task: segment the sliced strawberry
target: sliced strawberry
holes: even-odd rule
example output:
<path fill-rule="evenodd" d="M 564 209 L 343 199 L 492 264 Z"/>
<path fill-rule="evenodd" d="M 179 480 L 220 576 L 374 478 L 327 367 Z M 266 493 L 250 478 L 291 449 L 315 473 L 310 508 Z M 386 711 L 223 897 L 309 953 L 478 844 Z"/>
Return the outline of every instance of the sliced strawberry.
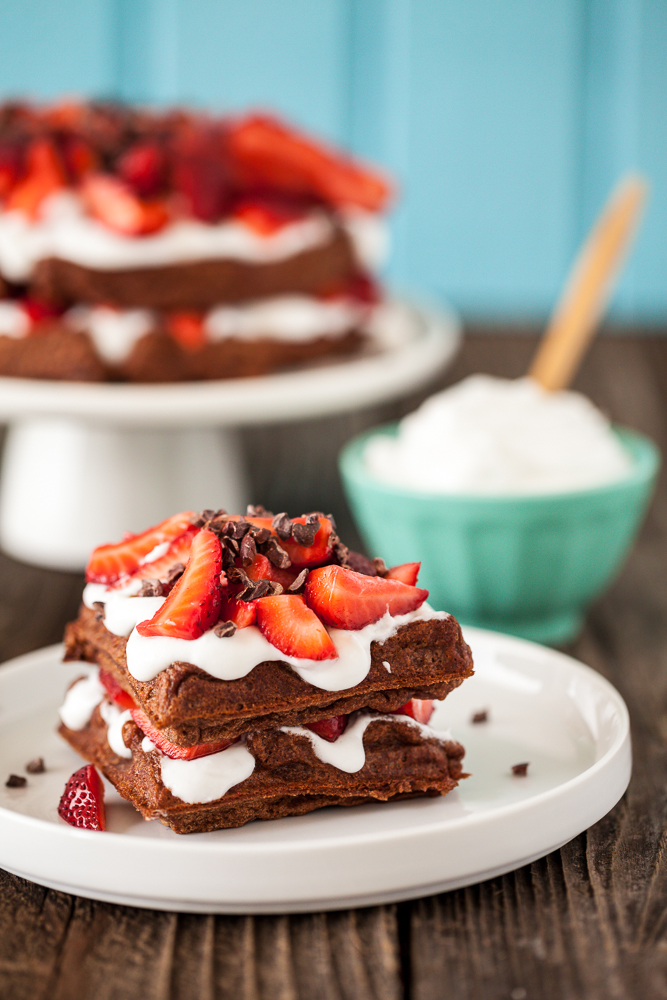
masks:
<path fill-rule="evenodd" d="M 114 676 L 110 672 L 100 669 L 99 672 L 99 679 L 112 701 L 124 709 L 131 709 L 135 707 L 135 703 L 132 697 L 123 689 Z"/>
<path fill-rule="evenodd" d="M 229 207 L 231 191 L 224 131 L 215 125 L 200 125 L 185 129 L 174 151 L 173 184 L 185 202 L 186 211 L 197 219 L 212 223 L 218 221 Z"/>
<path fill-rule="evenodd" d="M 133 573 L 131 579 L 137 580 L 156 579 L 164 583 L 170 571 L 176 564 L 181 563 L 184 567 L 188 561 L 193 538 L 199 529 L 191 527 L 171 544 L 165 554 L 153 561 L 144 563 Z M 123 577 L 112 586 L 116 588 L 124 588 L 128 582 L 127 578 Z"/>
<path fill-rule="evenodd" d="M 164 204 L 159 201 L 142 201 L 124 181 L 111 175 L 98 173 L 85 176 L 82 185 L 82 192 L 91 214 L 111 229 L 124 235 L 134 236 L 150 234 L 162 228 L 169 221 L 169 214 Z"/>
<path fill-rule="evenodd" d="M 198 744 L 188 748 L 181 747 L 168 740 L 160 730 L 153 726 L 148 717 L 140 708 L 132 707 L 130 711 L 134 721 L 143 734 L 150 739 L 163 754 L 173 759 L 191 760 L 213 754 L 225 750 L 237 740 L 228 739 L 215 742 Z"/>
<path fill-rule="evenodd" d="M 245 568 L 245 571 L 250 578 L 255 581 L 263 579 L 278 583 L 286 590 L 294 581 L 298 574 L 298 570 L 286 569 L 281 569 L 273 565 L 267 557 L 261 553 L 257 553 L 251 565 Z M 241 560 L 236 560 L 239 565 Z"/>
<path fill-rule="evenodd" d="M 166 177 L 166 160 L 164 151 L 155 140 L 146 139 L 135 143 L 126 150 L 117 162 L 117 171 L 121 177 L 140 198 L 151 198 L 158 194 L 164 185 Z"/>
<path fill-rule="evenodd" d="M 427 725 L 434 711 L 435 707 L 434 701 L 429 699 L 418 699 L 414 698 L 400 708 L 395 710 L 392 714 L 400 714 L 408 716 L 423 724 Z"/>
<path fill-rule="evenodd" d="M 234 596 L 231 596 L 228 590 L 223 590 L 223 592 L 219 614 L 219 622 L 232 621 L 239 629 L 254 625 L 256 621 L 256 601 L 246 602 L 237 600 Z"/>
<path fill-rule="evenodd" d="M 246 183 L 265 184 L 275 189 L 293 194 L 317 196 L 338 205 L 355 205 L 371 211 L 378 211 L 385 207 L 390 195 L 390 187 L 386 180 L 376 172 L 322 146 L 273 118 L 261 115 L 252 115 L 236 123 L 230 130 L 229 141 L 232 158 Z"/>
<path fill-rule="evenodd" d="M 208 529 L 202 529 L 195 536 L 192 542 L 189 559 L 184 572 L 162 605 L 150 621 L 141 622 L 137 626 L 138 633 L 143 636 L 165 636 L 191 640 L 199 637 L 216 623 L 221 605 L 221 592 L 220 575 L 222 567 L 222 554 L 220 542 L 216 535 Z"/>
<path fill-rule="evenodd" d="M 338 653 L 328 633 L 315 613 L 307 607 L 301 596 L 286 594 L 259 599 L 256 603 L 257 625 L 266 639 L 285 655 L 306 659 L 319 660 L 338 658 Z"/>
<path fill-rule="evenodd" d="M 339 715 L 331 718 L 310 723 L 306 723 L 306 727 L 321 737 L 329 742 L 335 742 L 342 734 L 346 728 L 349 716 L 347 715 Z"/>
<path fill-rule="evenodd" d="M 119 543 L 100 546 L 94 550 L 86 571 L 86 581 L 110 585 L 123 577 L 132 574 L 139 569 L 145 559 L 157 546 L 166 542 L 170 543 L 186 533 L 192 527 L 191 522 L 196 515 L 190 510 L 175 515 L 142 533 L 137 535 L 131 535 Z"/>
<path fill-rule="evenodd" d="M 5 135 L 0 135 L 0 197 L 4 197 L 16 184 L 21 176 L 25 173 L 26 148 L 25 141 L 21 136 Z"/>
<path fill-rule="evenodd" d="M 60 147 L 67 172 L 70 179 L 76 183 L 80 182 L 84 176 L 99 170 L 100 165 L 99 158 L 91 145 L 82 138 L 74 134 L 68 134 L 61 139 Z"/>
<path fill-rule="evenodd" d="M 363 575 L 341 566 L 329 565 L 311 571 L 306 583 L 305 594 L 307 605 L 313 609 L 325 624 L 348 630 L 359 629 L 380 619 L 388 612 L 392 615 L 403 615 L 421 606 L 428 596 L 428 591 L 407 585 L 399 581 Z"/>
<path fill-rule="evenodd" d="M 198 350 L 206 344 L 207 340 L 203 317 L 201 313 L 180 312 L 170 314 L 167 318 L 167 329 L 169 333 L 184 350 L 189 351 Z"/>
<path fill-rule="evenodd" d="M 398 565 L 390 568 L 385 575 L 383 579 L 397 580 L 409 586 L 415 586 L 416 584 L 421 564 L 420 562 L 415 562 Z"/>
<path fill-rule="evenodd" d="M 65 186 L 66 180 L 64 170 L 54 144 L 48 139 L 36 139 L 28 150 L 27 159 L 28 171 L 26 177 L 15 186 L 8 196 L 5 206 L 7 210 L 21 210 L 32 219 L 36 218 L 43 202 L 47 197 Z"/>
<path fill-rule="evenodd" d="M 241 201 L 234 208 L 233 217 L 261 236 L 271 236 L 287 225 L 294 222 L 303 217 L 303 212 L 291 206 L 272 201 L 248 198 Z"/>
<path fill-rule="evenodd" d="M 58 807 L 58 815 L 69 824 L 78 828 L 93 830 L 106 830 L 106 822 L 103 785 L 97 771 L 93 765 L 87 764 L 71 775 L 66 785 Z"/>

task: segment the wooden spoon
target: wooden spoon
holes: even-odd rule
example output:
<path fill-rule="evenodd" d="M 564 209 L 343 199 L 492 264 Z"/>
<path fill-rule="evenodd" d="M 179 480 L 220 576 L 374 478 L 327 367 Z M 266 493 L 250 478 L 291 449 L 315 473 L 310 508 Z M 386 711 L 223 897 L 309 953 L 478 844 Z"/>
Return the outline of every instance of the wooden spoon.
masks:
<path fill-rule="evenodd" d="M 639 175 L 627 175 L 616 187 L 589 234 L 574 263 L 561 296 L 539 345 L 528 373 L 547 390 L 559 390 L 568 386 L 575 375 L 584 353 L 607 306 L 620 271 L 635 234 L 648 189 L 646 181 Z"/>

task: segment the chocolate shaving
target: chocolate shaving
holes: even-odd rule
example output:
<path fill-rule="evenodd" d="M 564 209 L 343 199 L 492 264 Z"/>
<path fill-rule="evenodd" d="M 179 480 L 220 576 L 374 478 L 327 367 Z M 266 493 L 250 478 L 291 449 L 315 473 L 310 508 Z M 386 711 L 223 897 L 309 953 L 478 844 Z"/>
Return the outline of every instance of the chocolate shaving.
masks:
<path fill-rule="evenodd" d="M 161 581 L 164 586 L 169 587 L 173 585 L 179 577 L 183 574 L 185 567 L 183 563 L 178 562 L 172 565 L 172 566 L 167 572 Z"/>
<path fill-rule="evenodd" d="M 273 518 L 273 512 L 266 510 L 261 504 L 255 505 L 248 504 L 246 512 L 246 516 L 261 517 L 269 517 Z"/>
<path fill-rule="evenodd" d="M 301 589 L 304 585 L 307 578 L 309 574 L 309 569 L 304 567 L 293 582 L 288 588 L 288 591 L 294 593 Z"/>
<path fill-rule="evenodd" d="M 378 576 L 383 577 L 387 575 L 388 569 L 383 559 L 379 557 L 375 557 L 372 561 L 374 567 Z"/>
<path fill-rule="evenodd" d="M 293 523 L 285 511 L 273 517 L 272 526 L 279 538 L 284 541 L 289 539 L 292 535 L 293 529 Z"/>
<path fill-rule="evenodd" d="M 266 596 L 268 595 L 271 588 L 271 582 L 265 579 L 261 579 L 256 582 L 251 590 L 238 595 L 238 599 L 242 599 L 246 602 L 250 602 Z"/>
<path fill-rule="evenodd" d="M 250 532 L 255 541 L 256 545 L 264 545 L 271 537 L 271 531 L 267 528 L 251 525 Z"/>
<path fill-rule="evenodd" d="M 144 579 L 142 582 L 141 588 L 138 594 L 139 597 L 160 597 L 164 595 L 164 588 L 160 580 L 151 578 L 149 579 Z"/>
<path fill-rule="evenodd" d="M 216 510 L 212 509 L 204 509 L 201 513 L 194 518 L 191 519 L 191 523 L 196 527 L 202 527 L 218 517 L 227 514 L 223 509 Z"/>
<path fill-rule="evenodd" d="M 227 522 L 225 532 L 229 537 L 239 541 L 250 531 L 251 527 L 250 523 L 244 519 L 239 519 L 241 520 Z"/>
<path fill-rule="evenodd" d="M 221 542 L 224 548 L 228 551 L 234 556 L 239 555 L 239 543 L 233 538 L 228 536 L 224 536 L 221 538 Z"/>
<path fill-rule="evenodd" d="M 283 593 L 284 589 L 282 585 L 276 581 L 270 581 L 270 589 L 267 596 L 277 596 Z"/>
<path fill-rule="evenodd" d="M 512 766 L 512 771 L 513 775 L 523 777 L 527 775 L 529 764 L 528 762 L 522 762 Z"/>
<path fill-rule="evenodd" d="M 481 710 L 473 714 L 470 721 L 474 724 L 486 723 L 488 720 L 488 710 Z"/>
<path fill-rule="evenodd" d="M 247 574 L 244 569 L 236 566 L 230 566 L 227 572 L 227 575 L 230 582 L 235 583 L 239 583 L 246 589 L 254 587 L 255 583 Z"/>
<path fill-rule="evenodd" d="M 216 625 L 213 630 L 215 635 L 221 638 L 230 637 L 234 635 L 238 627 L 231 621 L 224 621 L 226 622 L 221 622 Z"/>
<path fill-rule="evenodd" d="M 39 774 L 44 773 L 46 769 L 43 757 L 37 757 L 26 764 L 25 769 L 27 773 L 34 774 Z"/>
<path fill-rule="evenodd" d="M 271 563 L 278 568 L 285 569 L 291 567 L 291 561 L 289 555 L 280 545 L 276 539 L 272 537 L 267 544 L 265 550 L 265 554 Z"/>
<path fill-rule="evenodd" d="M 255 542 L 251 534 L 247 533 L 243 538 L 240 547 L 240 557 L 244 566 L 250 566 L 255 558 L 257 551 Z"/>
<path fill-rule="evenodd" d="M 105 605 L 104 602 L 97 601 L 93 603 L 93 608 L 95 612 L 95 621 L 102 621 L 104 618 Z"/>
<path fill-rule="evenodd" d="M 307 516 L 306 520 L 304 524 L 297 522 L 293 523 L 292 535 L 295 541 L 302 547 L 308 547 L 312 546 L 320 524 L 319 518 L 315 513 Z"/>
<path fill-rule="evenodd" d="M 11 773 L 5 783 L 5 786 L 11 788 L 21 788 L 27 786 L 27 779 L 23 776 L 16 775 Z"/>
<path fill-rule="evenodd" d="M 337 536 L 330 540 L 333 550 L 333 558 L 338 565 L 347 566 L 349 562 L 349 550 L 347 546 L 343 544 Z"/>
<path fill-rule="evenodd" d="M 349 568 L 358 573 L 368 576 L 377 576 L 376 568 L 371 560 L 364 555 L 353 550 L 349 550 L 347 564 Z"/>

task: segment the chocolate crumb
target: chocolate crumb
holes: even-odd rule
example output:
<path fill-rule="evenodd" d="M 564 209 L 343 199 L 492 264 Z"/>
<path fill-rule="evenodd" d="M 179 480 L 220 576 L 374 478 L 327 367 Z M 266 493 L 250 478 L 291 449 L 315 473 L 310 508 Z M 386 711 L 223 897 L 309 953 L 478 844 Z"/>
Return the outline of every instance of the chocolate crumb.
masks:
<path fill-rule="evenodd" d="M 160 580 L 151 578 L 142 580 L 141 588 L 138 594 L 139 597 L 159 597 L 164 596 L 164 588 Z"/>
<path fill-rule="evenodd" d="M 348 557 L 347 566 L 352 570 L 363 575 L 372 576 L 377 576 L 377 571 L 373 562 L 364 555 L 352 550 L 348 550 Z"/>
<path fill-rule="evenodd" d="M 46 769 L 43 757 L 37 757 L 26 764 L 25 769 L 28 774 L 39 774 L 44 773 Z"/>
<path fill-rule="evenodd" d="M 374 567 L 378 576 L 383 577 L 387 575 L 388 569 L 383 559 L 379 557 L 375 557 L 372 561 Z"/>
<path fill-rule="evenodd" d="M 283 593 L 284 589 L 282 585 L 276 581 L 270 581 L 270 589 L 267 596 L 277 596 Z"/>
<path fill-rule="evenodd" d="M 305 583 L 306 580 L 309 574 L 309 569 L 304 567 L 301 571 L 290 586 L 288 587 L 288 591 L 294 593 L 301 589 Z"/>
<path fill-rule="evenodd" d="M 293 522 L 292 535 L 295 541 L 302 547 L 308 547 L 312 546 L 320 524 L 317 514 L 307 515 L 304 525 L 298 522 Z"/>
<path fill-rule="evenodd" d="M 257 551 L 255 541 L 250 533 L 246 533 L 243 538 L 240 547 L 240 557 L 244 567 L 250 566 L 255 558 Z"/>
<path fill-rule="evenodd" d="M 246 516 L 261 517 L 269 517 L 273 518 L 273 512 L 266 510 L 261 504 L 255 505 L 249 504 L 247 507 Z"/>
<path fill-rule="evenodd" d="M 183 574 L 185 567 L 183 563 L 178 562 L 173 565 L 164 576 L 162 580 L 163 585 L 169 587 L 173 585 L 179 577 Z"/>
<path fill-rule="evenodd" d="M 343 543 L 337 537 L 330 539 L 333 549 L 333 555 L 337 564 L 345 567 L 348 566 L 349 560 L 349 548 Z"/>
<path fill-rule="evenodd" d="M 244 601 L 249 602 L 267 596 L 271 588 L 271 582 L 265 579 L 261 579 L 255 583 L 252 589 L 244 594 L 243 599 Z"/>
<path fill-rule="evenodd" d="M 93 603 L 93 608 L 95 612 L 95 621 L 102 621 L 104 618 L 105 605 L 104 602 L 97 601 Z"/>
<path fill-rule="evenodd" d="M 231 553 L 234 557 L 239 554 L 239 543 L 233 538 L 226 535 L 221 538 L 222 545 L 223 544 L 225 549 Z"/>
<path fill-rule="evenodd" d="M 273 519 L 272 526 L 278 536 L 282 541 L 287 540 L 292 536 L 293 528 L 293 523 L 285 511 L 276 515 Z"/>
<path fill-rule="evenodd" d="M 513 775 L 523 777 L 527 775 L 529 764 L 528 762 L 522 762 L 512 766 L 512 771 Z"/>
<path fill-rule="evenodd" d="M 234 635 L 238 627 L 231 621 L 224 621 L 226 622 L 221 622 L 216 625 L 213 630 L 215 635 L 221 638 L 230 637 Z"/>
<path fill-rule="evenodd" d="M 264 545 L 271 537 L 271 532 L 268 528 L 251 525 L 250 532 L 255 541 L 256 545 Z"/>
<path fill-rule="evenodd" d="M 193 527 L 198 528 L 202 527 L 204 525 L 205 521 L 203 514 L 197 514 L 189 520 Z"/>
<path fill-rule="evenodd" d="M 285 569 L 292 565 L 289 555 L 282 547 L 275 538 L 271 538 L 268 542 L 265 549 L 265 553 L 270 562 L 278 568 Z"/>
<path fill-rule="evenodd" d="M 11 788 L 21 788 L 27 786 L 27 779 L 23 776 L 16 775 L 11 773 L 5 783 L 5 786 Z"/>
<path fill-rule="evenodd" d="M 471 718 L 471 723 L 475 724 L 486 723 L 488 720 L 489 715 L 486 709 L 474 713 Z"/>

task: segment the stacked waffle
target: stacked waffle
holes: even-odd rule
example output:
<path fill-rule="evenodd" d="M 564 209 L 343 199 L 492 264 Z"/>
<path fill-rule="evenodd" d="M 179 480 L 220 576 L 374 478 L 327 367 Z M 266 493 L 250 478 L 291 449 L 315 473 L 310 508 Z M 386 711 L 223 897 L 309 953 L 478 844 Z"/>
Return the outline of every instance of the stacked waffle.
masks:
<path fill-rule="evenodd" d="M 329 355 L 348 354 L 359 349 L 381 319 L 380 294 L 371 275 L 382 257 L 383 229 L 379 214 L 387 205 L 390 189 L 383 177 L 265 115 L 217 119 L 180 111 L 158 113 L 117 105 L 89 103 L 40 108 L 19 104 L 0 105 L 0 374 L 83 380 L 123 379 L 144 382 L 257 375 Z"/>
<path fill-rule="evenodd" d="M 434 705 L 472 673 L 471 655 L 455 619 L 426 605 L 427 591 L 416 586 L 418 563 L 389 569 L 347 549 L 336 536 L 332 517 L 316 513 L 293 519 L 251 507 L 246 517 L 218 511 L 179 514 L 140 535 L 96 549 L 90 561 L 82 611 L 66 632 L 66 657 L 95 663 L 97 669 L 71 686 L 61 712 L 61 735 L 87 760 L 93 763 L 147 819 L 158 818 L 178 833 L 205 831 L 307 812 L 328 805 L 347 805 L 450 792 L 462 775 L 463 747 L 427 725 Z"/>

